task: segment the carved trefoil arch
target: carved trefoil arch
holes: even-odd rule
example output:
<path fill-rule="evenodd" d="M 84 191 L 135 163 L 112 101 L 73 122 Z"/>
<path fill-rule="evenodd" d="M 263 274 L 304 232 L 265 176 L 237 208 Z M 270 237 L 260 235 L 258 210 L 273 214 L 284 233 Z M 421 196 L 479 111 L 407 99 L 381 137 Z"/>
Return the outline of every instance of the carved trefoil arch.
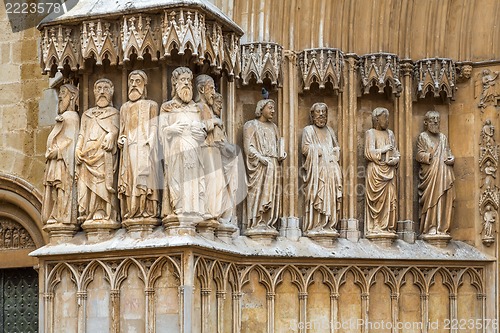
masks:
<path fill-rule="evenodd" d="M 456 86 L 456 72 L 454 60 L 447 58 L 429 58 L 427 59 L 422 59 L 415 62 L 414 70 L 414 74 L 417 90 L 417 97 L 422 99 L 425 98 L 428 92 L 432 93 L 434 97 L 438 97 L 443 96 L 452 100 L 454 100 L 457 87 Z"/>
<path fill-rule="evenodd" d="M 362 89 L 363 94 L 368 94 L 373 86 L 378 87 L 378 93 L 384 93 L 385 87 L 390 87 L 392 94 L 399 97 L 403 89 L 400 77 L 400 63 L 399 58 L 396 54 L 388 53 L 375 53 L 371 54 L 367 54 L 360 57 L 359 62 L 359 67 Z"/>
<path fill-rule="evenodd" d="M 331 83 L 334 91 L 338 93 L 342 91 L 344 83 L 343 75 L 344 59 L 344 55 L 341 50 L 333 48 L 316 48 L 312 49 L 306 49 L 299 53 L 299 62 L 303 83 L 303 88 L 305 91 L 310 90 L 311 85 L 314 83 L 318 83 L 320 89 L 325 89 L 327 83 Z"/>
<path fill-rule="evenodd" d="M 257 84 L 262 84 L 265 79 L 269 79 L 272 85 L 281 86 L 282 80 L 282 69 L 283 49 L 281 45 L 269 42 L 260 42 L 256 43 L 241 44 L 241 76 L 243 85 L 248 85 L 253 77 Z"/>

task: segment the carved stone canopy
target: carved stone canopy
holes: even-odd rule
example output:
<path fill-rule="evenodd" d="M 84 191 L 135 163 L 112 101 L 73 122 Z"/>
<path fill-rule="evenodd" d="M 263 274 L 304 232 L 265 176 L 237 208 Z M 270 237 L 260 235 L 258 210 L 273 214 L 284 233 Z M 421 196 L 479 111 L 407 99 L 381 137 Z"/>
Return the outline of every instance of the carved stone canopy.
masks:
<path fill-rule="evenodd" d="M 452 59 L 442 58 L 429 58 L 416 61 L 414 68 L 414 73 L 417 84 L 417 98 L 424 98 L 428 92 L 432 92 L 434 97 L 440 97 L 442 93 L 447 98 L 454 100 L 456 88 L 456 73 L 455 64 Z"/>
<path fill-rule="evenodd" d="M 124 0 L 116 0 L 111 3 L 97 0 L 81 0 L 68 12 L 56 18 L 47 18 L 38 25 L 42 35 L 41 46 L 41 60 L 43 72 L 46 73 L 69 68 L 73 71 L 84 68 L 86 59 L 95 59 L 97 66 L 107 62 L 111 65 L 121 65 L 136 56 L 139 61 L 146 58 L 157 60 L 170 57 L 174 50 L 182 56 L 188 49 L 201 63 L 206 60 L 214 68 L 227 70 L 229 76 L 239 75 L 239 38 L 244 32 L 221 11 L 207 0 L 174 1 L 170 0 L 149 0 L 132 2 Z"/>
<path fill-rule="evenodd" d="M 398 56 L 390 53 L 376 53 L 372 54 L 368 54 L 360 57 L 359 66 L 363 93 L 368 94 L 372 86 L 378 87 L 378 93 L 383 93 L 386 86 L 391 87 L 392 93 L 396 96 L 400 96 L 403 89 L 400 78 L 400 64 Z"/>
<path fill-rule="evenodd" d="M 255 79 L 257 84 L 262 84 L 264 79 L 269 79 L 272 85 L 276 85 L 281 86 L 282 67 L 282 46 L 275 43 L 265 42 L 259 42 L 255 43 L 250 43 L 241 45 L 242 71 L 241 76 L 243 85 L 248 85 L 253 76 Z"/>
<path fill-rule="evenodd" d="M 342 91 L 344 81 L 342 72 L 344 64 L 344 56 L 342 51 L 332 48 L 317 48 L 315 49 L 306 49 L 299 54 L 299 64 L 301 71 L 304 84 L 304 90 L 309 90 L 313 83 L 318 83 L 320 89 L 324 89 L 326 87 L 326 83 L 330 82 L 332 84 L 334 92 L 338 92 Z"/>

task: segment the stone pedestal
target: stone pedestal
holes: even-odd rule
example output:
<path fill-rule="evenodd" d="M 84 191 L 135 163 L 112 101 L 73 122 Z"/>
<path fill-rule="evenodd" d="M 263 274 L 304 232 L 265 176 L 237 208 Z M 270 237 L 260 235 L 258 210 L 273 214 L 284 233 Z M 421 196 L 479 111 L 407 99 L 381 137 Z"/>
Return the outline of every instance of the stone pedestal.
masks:
<path fill-rule="evenodd" d="M 366 235 L 366 238 L 378 245 L 387 247 L 392 245 L 393 241 L 398 238 L 396 233 L 386 232 L 380 232 L 378 233 L 374 233 Z"/>
<path fill-rule="evenodd" d="M 442 248 L 446 247 L 450 241 L 452 239 L 450 235 L 444 234 L 425 234 L 420 236 L 421 239 L 434 246 Z"/>
<path fill-rule="evenodd" d="M 358 242 L 362 233 L 359 230 L 359 221 L 356 219 L 351 219 L 353 218 L 349 219 L 342 219 L 340 222 L 340 237 L 354 242 Z"/>
<path fill-rule="evenodd" d="M 336 230 L 332 229 L 328 230 L 322 229 L 324 230 L 310 231 L 304 234 L 304 236 L 308 237 L 314 241 L 325 247 L 329 247 L 333 246 L 335 240 L 339 237 L 339 233 Z"/>
<path fill-rule="evenodd" d="M 82 228 L 85 232 L 89 242 L 96 242 L 103 241 L 110 238 L 114 230 L 120 228 L 120 223 L 108 220 L 93 220 L 91 221 L 87 221 L 82 224 Z"/>
<path fill-rule="evenodd" d="M 159 223 L 158 219 L 154 218 L 134 218 L 132 219 L 128 219 L 122 222 L 122 223 L 126 228 L 129 235 L 134 238 L 142 238 L 152 233 L 153 230 Z"/>
<path fill-rule="evenodd" d="M 215 231 L 215 236 L 219 239 L 226 243 L 232 243 L 232 239 L 235 232 L 239 230 L 235 225 L 229 224 L 223 224 L 221 223 L 217 228 Z"/>
<path fill-rule="evenodd" d="M 269 227 L 259 227 L 261 226 L 250 229 L 248 229 L 245 233 L 245 235 L 252 239 L 261 243 L 264 245 L 270 245 L 276 238 L 279 234 L 276 230 L 276 229 Z"/>
<path fill-rule="evenodd" d="M 401 221 L 397 221 L 397 234 L 398 238 L 405 241 L 406 242 L 411 243 L 415 243 L 416 237 L 416 235 L 414 229 L 414 222 L 410 220 L 405 220 Z"/>
<path fill-rule="evenodd" d="M 72 224 L 54 223 L 51 223 L 44 225 L 43 230 L 49 234 L 50 244 L 57 244 L 64 243 L 70 241 L 78 230 L 79 229 L 78 225 Z"/>
<path fill-rule="evenodd" d="M 300 238 L 302 233 L 299 227 L 299 218 L 295 217 L 285 217 L 281 218 L 281 226 L 279 232 L 280 236 L 283 237 L 296 241 Z"/>
<path fill-rule="evenodd" d="M 202 221 L 201 216 L 197 215 L 179 215 L 171 214 L 163 219 L 163 224 L 165 228 L 167 235 L 172 236 L 182 236 L 187 235 L 194 236 L 196 233 L 196 224 Z"/>
<path fill-rule="evenodd" d="M 197 232 L 201 235 L 211 240 L 215 240 L 215 235 L 214 233 L 220 224 L 217 220 L 213 219 L 208 219 L 210 220 L 204 220 L 199 222 L 196 227 Z"/>

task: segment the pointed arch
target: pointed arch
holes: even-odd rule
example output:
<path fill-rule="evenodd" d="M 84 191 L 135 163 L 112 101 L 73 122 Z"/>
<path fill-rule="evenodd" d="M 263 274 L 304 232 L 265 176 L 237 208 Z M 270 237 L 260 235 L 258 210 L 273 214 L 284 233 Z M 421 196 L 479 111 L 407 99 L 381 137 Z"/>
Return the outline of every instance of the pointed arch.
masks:
<path fill-rule="evenodd" d="M 147 279 L 146 280 L 147 274 L 144 268 L 135 258 L 127 258 L 121 262 L 116 271 L 111 282 L 111 288 L 114 289 L 119 290 L 122 283 L 128 276 L 130 266 L 134 265 L 138 268 L 139 272 L 139 278 L 143 281 L 146 287 Z"/>
<path fill-rule="evenodd" d="M 303 293 L 307 290 L 304 278 L 303 276 L 297 267 L 293 265 L 286 265 L 282 267 L 276 272 L 273 282 L 274 284 L 274 288 L 278 288 L 276 287 L 283 281 L 283 277 L 287 270 L 290 274 L 292 278 L 291 282 L 297 287 L 299 293 Z"/>
<path fill-rule="evenodd" d="M 251 272 L 255 270 L 259 277 L 259 283 L 260 283 L 265 286 L 267 292 L 274 292 L 273 283 L 272 284 L 272 279 L 268 271 L 260 264 L 254 264 L 246 269 L 243 273 L 241 279 L 241 287 L 242 287 L 247 283 L 249 282 L 249 277 Z"/>
<path fill-rule="evenodd" d="M 79 291 L 86 291 L 89 285 L 94 279 L 95 272 L 98 268 L 102 268 L 104 272 L 106 280 L 111 284 L 111 279 L 112 273 L 109 267 L 100 260 L 93 260 L 86 266 L 81 275 L 80 280 L 80 287 Z"/>

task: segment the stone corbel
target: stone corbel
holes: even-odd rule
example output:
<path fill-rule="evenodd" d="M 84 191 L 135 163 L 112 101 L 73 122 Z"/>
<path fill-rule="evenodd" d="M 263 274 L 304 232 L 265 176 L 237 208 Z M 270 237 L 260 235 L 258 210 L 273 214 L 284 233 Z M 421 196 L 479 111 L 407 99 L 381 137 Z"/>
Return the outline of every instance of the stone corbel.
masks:
<path fill-rule="evenodd" d="M 472 62 L 459 62 L 461 63 L 456 63 L 457 81 L 460 82 L 464 82 L 468 81 L 471 77 L 472 72 L 473 68 L 472 66 Z"/>
<path fill-rule="evenodd" d="M 342 51 L 334 48 L 317 48 L 313 49 L 306 49 L 299 54 L 299 66 L 301 71 L 303 83 L 303 90 L 308 91 L 313 83 L 318 83 L 320 89 L 325 89 L 327 83 L 331 83 L 334 91 L 337 93 L 342 91 L 344 83 L 343 77 L 344 55 Z"/>
<path fill-rule="evenodd" d="M 423 99 L 428 92 L 432 92 L 434 97 L 439 97 L 443 95 L 447 98 L 454 100 L 456 88 L 456 74 L 455 65 L 453 61 L 447 58 L 430 58 L 428 59 L 423 59 L 415 62 L 414 73 L 417 90 L 417 97 Z"/>
<path fill-rule="evenodd" d="M 241 64 L 242 71 L 241 76 L 243 85 L 248 85 L 252 77 L 255 78 L 257 84 L 262 84 L 265 79 L 269 79 L 272 85 L 282 86 L 282 46 L 275 43 L 265 42 L 258 42 L 241 45 Z"/>
<path fill-rule="evenodd" d="M 372 54 L 368 54 L 360 57 L 359 64 L 359 69 L 361 78 L 362 90 L 363 94 L 368 94 L 372 86 L 378 87 L 378 93 L 384 93 L 385 87 L 390 87 L 393 94 L 398 98 L 403 90 L 403 88 L 400 77 L 400 62 L 397 55 L 389 53 L 376 53 Z"/>

